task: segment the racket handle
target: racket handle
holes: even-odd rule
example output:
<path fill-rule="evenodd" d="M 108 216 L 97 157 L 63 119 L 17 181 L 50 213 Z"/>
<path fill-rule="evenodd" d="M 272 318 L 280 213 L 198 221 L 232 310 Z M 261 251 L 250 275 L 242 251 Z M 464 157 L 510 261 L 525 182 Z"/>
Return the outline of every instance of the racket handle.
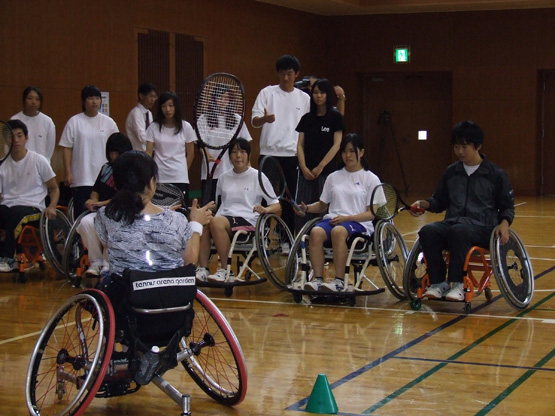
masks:
<path fill-rule="evenodd" d="M 410 211 L 414 212 L 415 213 L 424 213 L 425 211 L 425 209 L 420 207 L 414 206 L 410 206 Z"/>
<path fill-rule="evenodd" d="M 293 200 L 291 200 L 291 204 L 292 204 L 294 210 L 298 212 L 301 217 L 304 217 L 306 215 L 305 211 L 303 211 L 299 205 Z"/>

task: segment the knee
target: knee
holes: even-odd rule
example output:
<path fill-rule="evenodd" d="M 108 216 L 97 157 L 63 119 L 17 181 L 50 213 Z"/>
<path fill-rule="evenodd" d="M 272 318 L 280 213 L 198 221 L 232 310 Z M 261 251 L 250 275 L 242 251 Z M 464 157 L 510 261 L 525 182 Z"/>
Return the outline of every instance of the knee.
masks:
<path fill-rule="evenodd" d="M 346 246 L 346 241 L 349 235 L 348 231 L 343 227 L 341 226 L 337 226 L 333 228 L 331 232 L 331 236 L 332 244 L 334 248 L 342 246 Z"/>
<path fill-rule="evenodd" d="M 325 231 L 321 228 L 319 227 L 315 227 L 311 230 L 310 235 L 310 245 L 316 245 L 321 246 L 327 239 L 327 235 Z"/>

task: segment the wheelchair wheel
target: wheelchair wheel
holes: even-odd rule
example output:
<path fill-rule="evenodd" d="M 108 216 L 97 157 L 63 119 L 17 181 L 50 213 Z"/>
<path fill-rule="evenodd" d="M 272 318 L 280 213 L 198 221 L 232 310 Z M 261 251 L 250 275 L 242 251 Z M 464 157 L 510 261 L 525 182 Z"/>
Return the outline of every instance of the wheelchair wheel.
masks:
<path fill-rule="evenodd" d="M 403 275 L 403 288 L 407 299 L 411 301 L 417 300 L 417 289 L 421 287 L 422 278 L 426 275 L 426 268 L 421 245 L 417 238 L 408 256 Z"/>
<path fill-rule="evenodd" d="M 105 294 L 97 290 L 87 290 L 71 297 L 63 303 L 49 320 L 42 332 L 32 354 L 26 381 L 26 397 L 28 409 L 31 415 L 82 415 L 93 399 L 101 384 L 109 364 L 114 342 L 115 320 L 112 306 Z"/>
<path fill-rule="evenodd" d="M 77 230 L 82 218 L 90 213 L 89 211 L 84 211 L 73 224 L 68 234 L 67 241 L 65 245 L 62 261 L 62 265 L 65 277 L 77 287 L 80 285 L 81 275 L 78 271 L 82 271 L 82 262 L 83 258 L 86 254 L 86 250 L 82 242 L 80 235 Z"/>
<path fill-rule="evenodd" d="M 401 234 L 392 222 L 388 221 L 380 221 L 377 225 L 374 234 L 374 245 L 376 253 L 376 258 L 380 271 L 385 283 L 389 290 L 397 299 L 402 300 L 406 299 L 406 296 L 403 284 L 403 275 L 408 254 L 408 250 Z"/>
<path fill-rule="evenodd" d="M 300 283 L 301 275 L 301 257 L 302 249 L 301 251 L 302 236 L 308 234 L 315 224 L 321 220 L 321 218 L 316 218 L 311 220 L 304 225 L 298 233 L 289 254 L 285 270 L 285 274 L 287 281 L 291 284 L 295 285 L 295 281 Z M 308 247 L 306 247 L 307 253 L 307 262 L 309 262 L 308 257 Z"/>
<path fill-rule="evenodd" d="M 533 297 L 534 287 L 534 277 L 527 250 L 518 236 L 512 229 L 509 229 L 509 241 L 503 246 L 493 232 L 490 241 L 490 249 L 491 261 L 495 277 L 502 295 L 515 309 L 523 309 L 527 307 Z"/>
<path fill-rule="evenodd" d="M 45 214 L 41 215 L 40 224 L 40 235 L 45 257 L 53 267 L 59 274 L 64 275 L 64 271 L 62 263 L 63 259 L 65 243 L 71 227 L 71 224 L 68 218 L 60 211 L 56 210 L 57 217 L 52 220 L 48 219 Z"/>
<path fill-rule="evenodd" d="M 256 247 L 259 258 L 265 273 L 269 277 L 273 284 L 281 290 L 285 290 L 290 281 L 285 274 L 285 269 L 290 248 L 293 246 L 293 238 L 290 231 L 284 221 L 278 215 L 272 214 L 266 214 L 259 216 L 256 227 Z"/>
<path fill-rule="evenodd" d="M 234 405 L 239 403 L 244 399 L 247 389 L 247 371 L 245 361 L 241 347 L 232 329 L 226 319 L 212 301 L 201 291 L 197 291 L 194 306 L 195 315 L 190 336 L 182 340 L 181 347 L 192 350 L 193 354 L 187 359 L 182 362 L 185 369 L 200 388 L 216 401 L 225 405 Z"/>

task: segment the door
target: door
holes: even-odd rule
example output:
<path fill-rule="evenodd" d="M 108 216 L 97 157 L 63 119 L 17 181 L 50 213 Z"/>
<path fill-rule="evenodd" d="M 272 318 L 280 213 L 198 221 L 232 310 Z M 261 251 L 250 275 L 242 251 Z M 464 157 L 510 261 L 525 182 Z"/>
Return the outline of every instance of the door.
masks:
<path fill-rule="evenodd" d="M 540 195 L 555 195 L 555 101 L 555 70 L 548 71 L 543 71 L 543 84 L 541 94 L 541 127 L 540 131 L 541 139 L 541 180 Z"/>
<path fill-rule="evenodd" d="M 365 121 L 364 130 L 368 148 L 367 155 L 372 169 L 383 182 L 389 182 L 402 192 L 425 196 L 433 192 L 444 170 L 452 161 L 452 148 L 450 140 L 452 125 L 452 89 L 451 72 L 435 72 L 411 73 L 392 72 L 365 75 L 364 83 Z"/>

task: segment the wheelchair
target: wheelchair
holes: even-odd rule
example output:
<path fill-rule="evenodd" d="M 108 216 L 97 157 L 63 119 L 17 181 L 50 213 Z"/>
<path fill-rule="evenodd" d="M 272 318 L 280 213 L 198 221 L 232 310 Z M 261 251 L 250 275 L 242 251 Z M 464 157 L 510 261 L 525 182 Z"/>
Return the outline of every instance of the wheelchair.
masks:
<path fill-rule="evenodd" d="M 83 217 L 91 213 L 89 211 L 85 211 L 74 221 L 69 232 L 65 246 L 62 261 L 63 272 L 69 282 L 71 282 L 74 287 L 80 287 L 82 278 L 83 275 L 89 266 L 88 255 L 87 249 L 84 244 L 77 230 Z"/>
<path fill-rule="evenodd" d="M 315 218 L 304 225 L 298 234 L 288 258 L 285 273 L 288 280 L 286 290 L 293 294 L 293 298 L 296 303 L 300 303 L 304 295 L 312 296 L 311 303 L 328 302 L 333 299 L 343 302 L 347 302 L 351 307 L 355 305 L 357 296 L 367 296 L 385 292 L 385 288 L 379 287 L 374 278 L 367 276 L 366 271 L 370 265 L 378 266 L 381 277 L 389 290 L 397 299 L 406 299 L 402 280 L 405 264 L 408 254 L 408 250 L 401 234 L 391 221 L 377 221 L 373 236 L 355 233 L 347 240 L 348 254 L 345 276 L 345 290 L 338 292 L 323 292 L 303 289 L 305 282 L 309 280 L 311 269 L 308 253 L 310 231 L 322 218 Z M 330 246 L 324 245 L 324 257 L 326 262 L 333 262 L 333 252 Z M 351 284 L 350 271 L 352 265 L 354 272 L 354 278 Z"/>
<path fill-rule="evenodd" d="M 259 284 L 265 282 L 269 279 L 277 287 L 283 291 L 285 284 L 283 276 L 288 254 L 287 250 L 293 245 L 293 238 L 285 222 L 277 214 L 263 214 L 258 217 L 254 232 L 239 230 L 234 233 L 231 240 L 231 245 L 227 260 L 227 280 L 223 282 L 197 281 L 198 287 L 206 287 L 223 288 L 226 296 L 232 296 L 233 287 Z M 257 258 L 266 277 L 261 276 L 260 270 L 256 270 L 253 264 Z M 231 273 L 234 257 L 236 261 L 235 273 Z M 216 248 L 212 246 L 212 256 L 216 255 Z"/>
<path fill-rule="evenodd" d="M 47 260 L 58 274 L 63 274 L 62 265 L 61 263 L 66 239 L 70 226 L 70 222 L 60 209 L 56 209 L 56 219 L 49 220 L 44 213 L 32 214 L 24 217 L 15 231 L 16 236 L 16 255 L 19 266 L 18 273 L 18 277 L 21 282 L 26 282 L 27 278 L 26 271 L 30 269 L 34 264 L 38 263 L 41 270 L 45 269 L 44 259 Z"/>
<path fill-rule="evenodd" d="M 114 303 L 117 312 L 121 308 L 123 315 L 115 313 L 108 294 L 96 289 L 86 290 L 67 299 L 50 318 L 41 333 L 32 354 L 26 380 L 26 400 L 30 415 L 81 415 L 95 397 L 106 398 L 136 393 L 142 386 L 152 382 L 181 407 L 181 416 L 190 415 L 190 395 L 182 393 L 162 376 L 171 369 L 182 367 L 202 390 L 218 403 L 229 406 L 238 404 L 244 399 L 247 389 L 247 370 L 241 347 L 232 329 L 221 312 L 195 285 L 194 267 L 190 265 L 170 272 L 138 272 L 138 278 L 131 273 L 126 299 L 120 307 Z M 129 349 L 115 351 L 114 346 L 119 343 Z M 184 381 L 182 377 L 177 377 L 180 383 Z M 119 327 L 122 318 L 125 324 Z"/>
<path fill-rule="evenodd" d="M 492 300 L 491 285 L 491 277 L 493 276 L 502 295 L 511 306 L 517 309 L 523 309 L 527 307 L 533 297 L 534 287 L 534 276 L 528 253 L 520 238 L 513 230 L 509 228 L 509 240 L 506 244 L 502 245 L 494 230 L 490 236 L 489 250 L 482 247 L 474 246 L 468 251 L 463 269 L 463 281 L 465 293 L 464 308 L 466 314 L 471 313 L 471 302 L 474 297 L 484 293 L 487 301 Z M 413 310 L 419 310 L 425 292 L 430 283 L 426 268 L 426 261 L 418 238 L 414 243 L 407 260 L 403 278 L 407 296 Z M 443 255 L 447 265 L 449 260 L 449 251 L 444 251 Z M 441 302 L 446 299 L 433 299 Z"/>

